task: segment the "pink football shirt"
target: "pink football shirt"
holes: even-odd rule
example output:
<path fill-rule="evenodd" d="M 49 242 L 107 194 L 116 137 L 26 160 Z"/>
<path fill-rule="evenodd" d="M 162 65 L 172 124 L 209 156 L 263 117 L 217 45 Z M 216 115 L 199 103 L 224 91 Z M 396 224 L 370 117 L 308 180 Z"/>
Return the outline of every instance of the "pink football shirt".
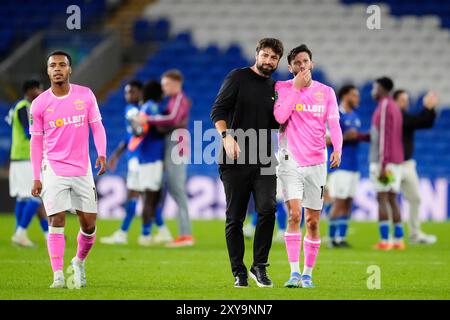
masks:
<path fill-rule="evenodd" d="M 300 166 L 309 166 L 318 165 L 326 162 L 326 123 L 328 122 L 331 127 L 336 128 L 336 121 L 338 130 L 330 130 L 332 137 L 334 151 L 341 152 L 342 146 L 342 133 L 339 126 L 339 111 L 335 93 L 332 88 L 316 81 L 312 81 L 310 87 L 303 88 L 299 90 L 293 87 L 293 80 L 281 81 L 276 83 L 275 88 L 277 98 L 274 107 L 274 114 L 276 119 L 282 126 L 279 135 L 279 148 L 288 150 L 293 156 Z"/>
<path fill-rule="evenodd" d="M 30 116 L 30 133 L 33 135 L 43 135 L 44 139 L 44 158 L 48 160 L 54 172 L 60 176 L 84 176 L 88 174 L 89 164 L 89 123 L 101 121 L 101 116 L 94 93 L 89 88 L 70 83 L 70 91 L 66 96 L 60 97 L 55 96 L 50 88 L 45 91 L 32 102 Z"/>

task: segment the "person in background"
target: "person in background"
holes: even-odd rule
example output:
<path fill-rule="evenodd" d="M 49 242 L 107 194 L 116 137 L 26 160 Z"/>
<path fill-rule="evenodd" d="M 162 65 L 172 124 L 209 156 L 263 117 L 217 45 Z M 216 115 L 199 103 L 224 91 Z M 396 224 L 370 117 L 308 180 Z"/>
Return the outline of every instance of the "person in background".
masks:
<path fill-rule="evenodd" d="M 42 92 L 42 84 L 36 80 L 26 80 L 23 85 L 23 89 L 24 97 L 11 110 L 10 119 L 10 123 L 12 127 L 12 141 L 10 157 L 9 185 L 11 197 L 16 197 L 15 215 L 16 219 L 16 229 L 11 241 L 17 245 L 25 247 L 31 247 L 35 244 L 28 238 L 27 229 L 33 217 L 42 205 L 40 199 L 32 197 L 31 190 L 33 185 L 32 172 L 32 168 L 30 158 L 30 146 L 29 115 L 31 104 L 35 98 L 39 96 Z M 39 214 L 39 217 L 42 229 L 46 238 L 48 233 L 48 223 L 46 215 Z"/>
<path fill-rule="evenodd" d="M 360 133 L 361 122 L 356 110 L 359 106 L 360 98 L 358 89 L 353 85 L 349 84 L 342 87 L 338 92 L 340 120 L 340 124 L 343 134 L 343 140 L 342 161 L 340 167 L 332 170 L 329 175 L 328 187 L 330 197 L 334 199 L 329 220 L 329 248 L 344 247 L 349 247 L 346 237 L 353 201 L 360 178 L 358 163 L 358 157 L 359 143 L 364 140 L 368 141 L 370 136 Z M 331 139 L 327 136 L 327 144 L 331 147 Z"/>
<path fill-rule="evenodd" d="M 431 91 L 426 94 L 423 100 L 423 110 L 417 114 L 413 114 L 409 112 L 409 98 L 408 94 L 405 90 L 399 89 L 394 92 L 393 97 L 401 111 L 403 116 L 403 144 L 405 160 L 402 165 L 401 191 L 408 202 L 410 207 L 409 216 L 409 242 L 413 244 L 434 244 L 438 238 L 434 235 L 424 233 L 421 229 L 419 217 L 420 198 L 419 181 L 416 166 L 416 162 L 413 158 L 414 150 L 414 135 L 416 130 L 430 128 L 433 126 L 436 116 L 436 108 L 438 104 L 438 97 L 436 93 Z"/>
<path fill-rule="evenodd" d="M 146 123 L 151 126 L 153 125 L 157 126 L 159 131 L 165 133 L 165 145 L 164 170 L 166 175 L 168 192 L 175 201 L 178 207 L 178 213 L 179 233 L 175 240 L 166 245 L 171 248 L 190 246 L 194 246 L 194 239 L 192 235 L 192 229 L 188 209 L 186 189 L 186 165 L 189 155 L 188 149 L 189 141 L 189 137 L 183 134 L 181 129 L 186 129 L 188 124 L 191 101 L 183 91 L 183 86 L 184 78 L 182 74 L 179 70 L 173 69 L 166 72 L 162 75 L 161 82 L 162 89 L 165 97 L 169 99 L 167 106 L 162 115 L 144 116 L 141 119 L 141 123 Z"/>
<path fill-rule="evenodd" d="M 402 164 L 404 160 L 402 133 L 403 128 L 402 115 L 391 94 L 394 84 L 390 78 L 386 77 L 375 79 L 372 90 L 372 97 L 377 102 L 377 106 L 373 114 L 370 134 L 371 140 L 369 155 L 370 166 L 369 167 L 370 178 L 377 194 L 379 222 L 380 241 L 373 247 L 378 250 L 387 250 L 394 249 L 401 250 L 405 249 L 403 227 L 399 205 L 397 199 L 400 190 L 402 170 Z M 390 239 L 390 216 L 394 225 L 393 244 Z"/>

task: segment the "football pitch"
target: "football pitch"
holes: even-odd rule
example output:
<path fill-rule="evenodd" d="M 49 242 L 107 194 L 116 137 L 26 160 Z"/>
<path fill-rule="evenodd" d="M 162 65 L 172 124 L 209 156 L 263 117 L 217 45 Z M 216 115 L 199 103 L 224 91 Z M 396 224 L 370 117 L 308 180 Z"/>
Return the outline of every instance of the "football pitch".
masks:
<path fill-rule="evenodd" d="M 167 249 L 161 246 L 143 248 L 136 244 L 140 229 L 140 221 L 134 220 L 129 237 L 129 244 L 124 246 L 108 246 L 99 243 L 98 238 L 112 233 L 119 225 L 118 221 L 99 221 L 97 241 L 86 263 L 88 286 L 82 289 L 48 289 L 53 279 L 45 242 L 36 219 L 31 223 L 29 237 L 37 243 L 37 247 L 29 249 L 12 246 L 10 240 L 14 225 L 13 215 L 0 214 L 0 299 L 160 299 L 164 300 L 179 299 L 223 299 L 228 300 L 271 299 L 450 299 L 450 223 L 424 223 L 423 229 L 438 236 L 438 244 L 426 246 L 408 246 L 405 251 L 378 252 L 370 249 L 378 239 L 377 224 L 351 222 L 348 241 L 354 246 L 350 249 L 328 249 L 324 242 L 320 250 L 314 275 L 316 289 L 287 289 L 283 287 L 289 272 L 284 244 L 274 243 L 271 251 L 269 273 L 274 283 L 274 288 L 258 288 L 250 278 L 250 288 L 240 289 L 233 288 L 234 279 L 231 274 L 226 248 L 223 221 L 194 221 L 194 233 L 197 244 L 191 248 Z M 66 226 L 67 241 L 65 259 L 66 270 L 76 250 L 76 236 L 78 225 L 76 218 L 69 215 Z M 373 275 L 370 266 L 379 266 L 381 289 L 368 289 Z M 246 265 L 250 268 L 252 252 L 252 242 L 246 240 Z M 169 226 L 173 233 L 177 230 L 175 221 L 169 221 Z M 326 235 L 326 222 L 322 222 L 321 228 L 322 234 Z M 71 275 L 66 272 L 66 279 Z"/>

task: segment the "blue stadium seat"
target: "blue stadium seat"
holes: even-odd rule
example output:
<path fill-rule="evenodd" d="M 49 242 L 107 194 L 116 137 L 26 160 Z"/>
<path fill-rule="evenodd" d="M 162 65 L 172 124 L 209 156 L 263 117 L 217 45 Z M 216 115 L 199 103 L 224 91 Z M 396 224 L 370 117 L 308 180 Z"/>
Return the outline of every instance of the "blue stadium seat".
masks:
<path fill-rule="evenodd" d="M 434 0 L 429 0 L 425 1 L 419 0 L 381 0 L 376 3 L 385 3 L 389 5 L 391 14 L 398 16 L 411 15 L 421 16 L 426 15 L 438 15 L 441 19 L 441 26 L 445 28 L 450 28 L 450 1 Z M 371 4 L 375 1 L 367 0 L 341 0 L 342 3 L 347 4 L 362 3 Z"/>

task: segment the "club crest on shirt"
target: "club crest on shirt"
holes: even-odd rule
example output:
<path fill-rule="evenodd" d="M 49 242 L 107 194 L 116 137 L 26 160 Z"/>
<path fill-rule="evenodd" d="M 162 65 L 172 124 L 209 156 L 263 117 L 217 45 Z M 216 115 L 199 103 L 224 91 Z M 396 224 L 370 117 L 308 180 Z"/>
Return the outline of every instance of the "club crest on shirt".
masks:
<path fill-rule="evenodd" d="M 73 103 L 75 106 L 75 110 L 79 110 L 78 111 L 86 109 L 85 108 L 85 102 L 82 100 L 78 99 L 73 102 Z"/>
<path fill-rule="evenodd" d="M 318 91 L 314 93 L 314 96 L 315 98 L 318 103 L 323 103 L 324 101 L 324 93 L 320 91 Z"/>

